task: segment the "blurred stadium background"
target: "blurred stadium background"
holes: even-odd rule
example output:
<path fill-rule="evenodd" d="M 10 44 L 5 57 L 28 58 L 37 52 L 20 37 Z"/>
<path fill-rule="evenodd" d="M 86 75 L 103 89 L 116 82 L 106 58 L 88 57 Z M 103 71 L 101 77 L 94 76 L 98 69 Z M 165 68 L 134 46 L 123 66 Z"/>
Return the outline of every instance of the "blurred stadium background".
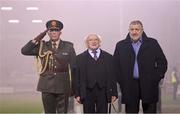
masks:
<path fill-rule="evenodd" d="M 62 36 L 63 40 L 68 40 L 74 43 L 75 50 L 78 54 L 86 49 L 84 43 L 84 36 L 91 32 L 95 32 L 101 35 L 102 39 L 102 48 L 107 51 L 113 54 L 114 49 L 116 42 L 124 38 L 127 33 L 129 23 L 131 20 L 138 19 L 142 21 L 146 32 L 149 36 L 157 38 L 168 60 L 168 70 L 162 85 L 160 85 L 161 90 L 162 108 L 162 113 L 180 113 L 180 87 L 178 88 L 177 95 L 177 99 L 173 101 L 173 87 L 171 81 L 171 72 L 175 66 L 177 69 L 177 75 L 180 79 L 180 44 L 179 40 L 180 32 L 180 17 L 179 13 L 180 9 L 180 0 L 0 0 L 0 67 L 0 113 L 42 113 L 43 109 L 41 99 L 41 94 L 36 91 L 36 87 L 38 79 L 38 74 L 37 76 L 35 61 L 33 57 L 26 57 L 21 54 L 21 47 L 27 42 L 45 29 L 45 24 L 48 19 L 60 19 L 65 25 Z M 70 112 L 73 110 L 76 112 L 82 112 L 82 106 L 76 103 L 71 101 L 74 108 L 71 107 Z M 116 101 L 115 106 L 118 110 L 118 101 Z M 124 108 L 122 104 L 122 112 L 124 112 Z M 47 37 L 44 39 L 48 40 Z"/>

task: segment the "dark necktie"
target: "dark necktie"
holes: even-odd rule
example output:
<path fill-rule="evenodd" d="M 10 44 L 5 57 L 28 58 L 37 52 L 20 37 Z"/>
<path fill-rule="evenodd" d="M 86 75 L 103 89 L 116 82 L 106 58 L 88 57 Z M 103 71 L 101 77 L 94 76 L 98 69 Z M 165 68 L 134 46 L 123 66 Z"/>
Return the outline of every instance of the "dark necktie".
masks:
<path fill-rule="evenodd" d="M 92 52 L 94 55 L 93 59 L 94 58 L 96 61 L 98 59 L 97 55 L 97 51 L 92 51 Z"/>
<path fill-rule="evenodd" d="M 57 49 L 56 46 L 56 42 L 54 42 L 52 43 L 52 47 L 55 51 Z"/>

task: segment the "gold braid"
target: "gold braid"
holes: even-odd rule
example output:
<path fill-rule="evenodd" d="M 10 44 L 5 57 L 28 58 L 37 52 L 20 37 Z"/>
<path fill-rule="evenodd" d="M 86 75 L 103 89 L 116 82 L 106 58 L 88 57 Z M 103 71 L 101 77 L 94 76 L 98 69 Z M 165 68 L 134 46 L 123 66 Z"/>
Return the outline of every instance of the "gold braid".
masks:
<path fill-rule="evenodd" d="M 72 88 L 73 90 L 72 85 L 72 76 L 70 64 L 68 64 L 68 68 L 69 76 L 69 84 L 70 82 L 69 87 L 70 85 L 69 90 L 69 96 L 72 96 L 73 95 L 72 91 L 73 92 Z"/>
<path fill-rule="evenodd" d="M 69 63 L 68 65 L 69 77 L 70 85 L 70 89 L 72 89 L 72 78 L 70 65 Z"/>
<path fill-rule="evenodd" d="M 38 68 L 39 69 L 38 72 L 40 74 L 44 73 L 47 67 L 47 65 L 49 60 L 49 57 L 52 56 L 52 51 L 46 51 L 46 52 L 43 52 L 43 54 L 42 53 L 43 42 L 42 41 L 40 43 L 39 53 L 37 58 L 37 63 L 39 65 L 39 68 Z M 45 58 L 45 64 L 43 68 L 42 63 L 41 63 L 41 58 Z M 39 64 L 38 63 L 39 63 Z"/>

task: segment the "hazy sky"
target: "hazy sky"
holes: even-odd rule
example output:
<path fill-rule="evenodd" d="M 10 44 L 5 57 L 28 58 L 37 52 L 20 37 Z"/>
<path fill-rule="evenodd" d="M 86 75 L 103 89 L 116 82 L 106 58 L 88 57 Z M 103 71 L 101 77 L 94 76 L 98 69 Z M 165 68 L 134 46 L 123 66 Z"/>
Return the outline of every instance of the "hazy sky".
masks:
<path fill-rule="evenodd" d="M 142 21 L 144 25 L 144 29 L 148 36 L 156 38 L 159 42 L 167 57 L 170 66 L 171 68 L 174 64 L 179 65 L 180 63 L 180 50 L 179 46 L 180 44 L 179 40 L 180 32 L 180 19 L 179 15 L 180 7 L 180 0 L 36 0 L 0 0 L 0 7 L 6 6 L 14 8 L 10 11 L 4 11 L 0 10 L 0 46 L 1 50 L 0 61 L 0 74 L 1 83 L 6 83 L 1 81 L 4 80 L 13 73 L 21 75 L 22 72 L 30 74 L 34 74 L 35 71 L 34 58 L 21 55 L 20 51 L 23 45 L 33 38 L 45 29 L 45 24 L 47 20 L 54 19 L 58 19 L 64 23 L 64 27 L 62 37 L 63 40 L 67 40 L 73 42 L 77 54 L 83 52 L 86 48 L 84 44 L 84 38 L 87 34 L 91 33 L 95 33 L 99 34 L 102 38 L 102 49 L 103 49 L 113 54 L 116 43 L 120 40 L 124 39 L 128 32 L 128 28 L 130 21 L 138 19 Z M 31 11 L 27 11 L 25 7 L 38 7 L 40 10 Z M 20 23 L 7 23 L 11 19 L 18 19 Z M 32 23 L 31 20 L 42 20 L 42 23 Z M 44 39 L 48 40 L 48 36 Z"/>

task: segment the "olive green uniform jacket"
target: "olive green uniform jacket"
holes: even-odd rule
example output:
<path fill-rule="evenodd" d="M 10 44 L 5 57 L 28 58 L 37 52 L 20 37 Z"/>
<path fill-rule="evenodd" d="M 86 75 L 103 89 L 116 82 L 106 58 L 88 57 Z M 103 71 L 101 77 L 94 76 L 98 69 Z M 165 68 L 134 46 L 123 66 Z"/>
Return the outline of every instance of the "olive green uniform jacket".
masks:
<path fill-rule="evenodd" d="M 73 87 L 69 87 L 73 84 L 71 84 L 73 78 L 73 75 L 71 75 L 72 77 L 71 76 L 72 79 L 70 79 L 69 74 L 70 73 L 68 68 L 71 68 L 71 74 L 73 74 L 73 72 L 75 64 L 75 55 L 76 57 L 75 51 L 73 47 L 73 44 L 70 42 L 60 40 L 59 46 L 58 47 L 55 51 L 53 50 L 51 41 L 41 41 L 42 45 L 41 51 L 40 48 L 40 43 L 36 44 L 31 41 L 30 41 L 21 49 L 21 53 L 24 55 L 34 56 L 38 57 L 40 54 L 45 55 L 45 54 L 47 51 L 51 51 L 52 52 L 52 56 L 46 57 L 48 56 L 40 57 L 41 61 L 41 65 L 45 68 L 44 72 L 40 74 L 39 80 L 37 88 L 38 91 L 52 93 L 66 93 L 70 91 L 69 89 Z M 46 61 L 47 62 L 46 69 L 45 67 Z"/>

